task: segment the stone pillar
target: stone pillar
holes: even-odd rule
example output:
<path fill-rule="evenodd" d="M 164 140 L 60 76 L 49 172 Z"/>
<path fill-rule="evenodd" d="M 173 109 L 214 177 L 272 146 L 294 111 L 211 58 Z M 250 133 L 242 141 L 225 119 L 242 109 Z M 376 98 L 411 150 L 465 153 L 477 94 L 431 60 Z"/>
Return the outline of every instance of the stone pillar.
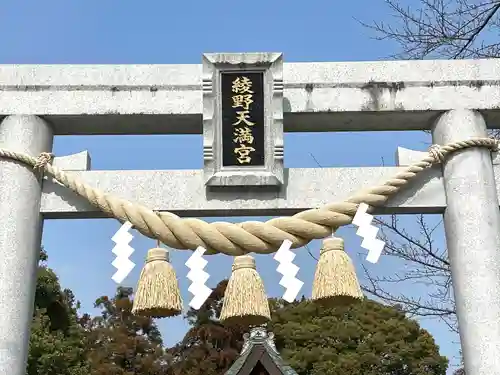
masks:
<path fill-rule="evenodd" d="M 447 203 L 444 219 L 448 252 L 451 265 L 453 285 L 466 375 L 487 375 L 500 374 L 500 212 L 490 150 L 483 148 L 471 148 L 453 154 L 443 165 L 443 172 Z M 437 144 L 443 144 L 475 137 L 487 137 L 485 122 L 480 113 L 469 110 L 452 110 L 442 115 L 435 124 L 433 130 L 433 141 Z"/>
<path fill-rule="evenodd" d="M 40 214 L 41 182 L 33 172 L 31 168 L 8 159 L 0 159 L 0 374 L 25 375 L 29 338 L 33 309 L 37 265 L 41 243 L 41 236 L 43 221 Z M 51 127 L 38 116 L 9 116 L 0 123 L 0 147 L 37 156 L 42 152 L 52 151 L 53 134 Z"/>

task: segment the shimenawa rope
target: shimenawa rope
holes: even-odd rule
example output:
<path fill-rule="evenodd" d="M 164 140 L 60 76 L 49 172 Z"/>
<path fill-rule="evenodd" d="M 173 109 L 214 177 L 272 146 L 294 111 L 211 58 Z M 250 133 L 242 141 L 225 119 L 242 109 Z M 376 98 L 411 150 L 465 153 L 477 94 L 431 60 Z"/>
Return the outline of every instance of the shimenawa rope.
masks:
<path fill-rule="evenodd" d="M 73 175 L 64 172 L 50 164 L 53 154 L 43 153 L 37 158 L 21 153 L 0 148 L 0 157 L 12 159 L 28 165 L 38 170 L 43 169 L 57 181 L 91 203 L 105 213 L 123 222 L 130 221 L 134 228 L 144 235 L 157 240 L 172 248 L 195 250 L 199 245 L 209 250 L 204 254 L 214 254 L 218 252 L 233 256 L 241 255 L 252 252 L 264 254 L 275 252 L 285 239 L 291 240 L 294 248 L 300 247 L 315 239 L 321 239 L 329 236 L 340 227 L 351 223 L 360 203 L 365 203 L 371 206 L 382 206 L 390 196 L 397 192 L 420 172 L 434 164 L 442 162 L 450 153 L 472 147 L 485 147 L 493 151 L 498 149 L 499 141 L 491 138 L 474 138 L 469 140 L 452 143 L 442 146 L 434 145 L 429 150 L 429 155 L 388 180 L 384 184 L 369 188 L 354 195 L 343 202 L 329 204 L 319 208 L 306 210 L 290 217 L 275 218 L 265 222 L 249 221 L 241 223 L 214 222 L 210 223 L 195 218 L 182 218 L 170 212 L 157 213 L 141 205 L 105 193 L 86 184 Z"/>

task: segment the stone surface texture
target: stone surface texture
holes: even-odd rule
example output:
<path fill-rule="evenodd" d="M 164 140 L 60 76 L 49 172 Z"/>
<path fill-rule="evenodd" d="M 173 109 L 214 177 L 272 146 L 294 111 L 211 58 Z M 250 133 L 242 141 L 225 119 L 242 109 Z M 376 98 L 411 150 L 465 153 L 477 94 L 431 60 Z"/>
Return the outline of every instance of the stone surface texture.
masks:
<path fill-rule="evenodd" d="M 40 214 L 41 186 L 39 177 L 28 166 L 0 158 L 0 211 L 1 215 L 0 226 L 0 374 L 25 375 L 25 370 L 34 300 L 38 261 L 41 243 L 42 219 Z M 37 116 L 9 116 L 0 123 L 0 147 L 37 156 L 42 152 L 50 152 L 52 147 L 52 131 L 49 125 Z"/>
<path fill-rule="evenodd" d="M 500 60 L 490 60 L 343 62 L 301 63 L 285 63 L 283 67 L 284 131 L 385 130 L 403 130 L 430 129 L 435 118 L 442 111 L 458 108 L 481 109 L 490 127 L 499 126 L 500 80 Z M 202 134 L 202 65 L 4 65 L 0 67 L 0 115 L 35 113 L 42 115 L 53 124 L 55 134 Z M 89 122 L 88 115 L 95 115 Z"/>
<path fill-rule="evenodd" d="M 203 131 L 204 179 L 207 186 L 279 186 L 283 184 L 283 67 L 282 55 L 278 53 L 259 53 L 233 54 L 203 54 Z M 260 124 L 264 129 L 265 158 L 263 167 L 241 168 L 222 168 L 222 106 L 220 92 L 220 72 L 228 72 L 241 70 L 242 65 L 246 71 L 260 71 L 264 73 L 264 124 Z"/>
<path fill-rule="evenodd" d="M 217 191 L 205 190 L 203 170 L 133 171 L 100 171 L 72 172 L 91 186 L 125 199 L 139 203 L 151 209 L 161 211 L 172 211 L 179 215 L 188 217 L 209 216 L 221 217 L 228 216 L 262 216 L 289 215 L 306 209 L 320 207 L 331 202 L 339 202 L 363 188 L 383 183 L 405 168 L 396 167 L 364 167 L 360 168 L 295 168 L 286 170 L 286 183 L 280 191 L 262 189 L 257 192 L 247 189 L 221 189 Z M 388 201 L 384 208 L 373 211 L 377 213 L 443 213 L 446 203 L 441 171 L 438 167 L 434 167 L 418 175 L 408 186 Z M 45 218 L 96 218 L 103 217 L 101 212 L 66 188 L 49 180 L 44 184 L 41 211 Z M 500 187 L 500 166 L 498 169 L 497 177 Z"/>
<path fill-rule="evenodd" d="M 500 213 L 491 155 L 488 149 L 474 148 L 456 152 L 444 162 L 443 171 L 447 205 L 444 215 L 444 221 L 449 260 L 450 260 L 455 301 L 466 373 L 474 375 L 500 374 Z M 438 119 L 433 130 L 433 141 L 438 144 L 444 144 L 474 137 L 486 137 L 485 121 L 478 112 L 460 109 L 445 113 Z"/>
<path fill-rule="evenodd" d="M 91 169 L 91 160 L 88 151 L 83 151 L 72 155 L 62 156 L 58 156 L 60 157 L 55 156 L 52 162 L 52 165 L 62 170 L 67 171 L 87 171 Z"/>

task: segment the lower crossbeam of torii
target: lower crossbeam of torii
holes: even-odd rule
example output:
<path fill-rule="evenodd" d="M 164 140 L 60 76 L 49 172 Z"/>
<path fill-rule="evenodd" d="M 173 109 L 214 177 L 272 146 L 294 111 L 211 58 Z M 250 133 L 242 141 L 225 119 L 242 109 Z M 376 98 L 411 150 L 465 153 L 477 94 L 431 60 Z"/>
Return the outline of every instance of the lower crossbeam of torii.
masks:
<path fill-rule="evenodd" d="M 84 153 L 54 159 L 51 165 L 108 194 L 139 204 L 156 212 L 171 212 L 183 217 L 210 216 L 288 216 L 355 197 L 358 190 L 398 184 L 410 165 L 426 157 L 431 165 L 434 157 L 401 149 L 397 151 L 399 167 L 283 169 L 283 132 L 367 131 L 380 130 L 432 130 L 434 144 L 445 145 L 475 139 L 483 140 L 475 144 L 469 143 L 445 157 L 440 166 L 426 168 L 383 203 L 372 213 L 443 213 L 465 368 L 468 375 L 500 374 L 500 251 L 499 168 L 496 153 L 489 155 L 494 142 L 487 141 L 487 128 L 498 128 L 500 85 L 497 78 L 500 67 L 498 60 L 360 62 L 356 63 L 282 63 L 280 54 L 257 53 L 253 54 L 205 54 L 203 65 L 119 66 L 0 66 L 0 149 L 36 157 L 52 150 L 53 135 L 86 134 L 204 134 L 204 170 L 162 171 L 90 171 L 90 156 Z M 41 171 L 8 157 L 0 158 L 0 343 L 0 374 L 24 375 L 26 363 L 38 257 L 43 219 L 107 217 L 101 210 L 48 176 L 41 180 Z M 235 167 L 224 118 L 232 113 L 226 104 L 227 94 L 224 88 L 244 74 L 255 80 L 254 102 L 261 101 L 262 113 L 247 111 L 248 117 L 236 112 L 238 121 L 247 119 L 254 129 L 255 144 L 240 146 L 240 161 L 261 147 L 261 165 Z M 258 130 L 258 121 L 250 122 L 250 114 L 261 120 L 263 128 Z M 348 208 L 334 220 L 354 214 Z"/>

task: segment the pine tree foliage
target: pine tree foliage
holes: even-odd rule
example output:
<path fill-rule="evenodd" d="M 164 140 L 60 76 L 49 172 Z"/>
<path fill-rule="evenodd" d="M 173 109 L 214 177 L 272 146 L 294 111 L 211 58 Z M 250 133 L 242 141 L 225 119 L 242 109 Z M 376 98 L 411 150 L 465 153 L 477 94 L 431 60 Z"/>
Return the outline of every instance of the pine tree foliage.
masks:
<path fill-rule="evenodd" d="M 40 261 L 38 269 L 34 308 L 26 373 L 28 375 L 88 375 L 88 365 L 85 357 L 84 334 L 78 323 L 77 310 L 79 305 L 75 300 L 72 292 L 66 289 L 62 290 L 56 275 L 46 264 L 48 258 L 46 252 L 42 249 L 40 253 Z"/>
<path fill-rule="evenodd" d="M 132 288 L 118 287 L 115 297 L 111 298 L 104 296 L 96 300 L 95 306 L 101 309 L 101 315 L 93 318 L 86 316 L 81 320 L 87 334 L 88 359 L 91 367 L 90 375 L 161 375 L 165 373 L 163 369 L 164 363 L 163 358 L 164 354 L 160 332 L 151 318 L 140 317 L 132 314 Z"/>
<path fill-rule="evenodd" d="M 402 312 L 369 300 L 349 306 L 342 306 L 332 309 L 324 308 L 313 302 L 304 300 L 290 304 L 273 300 L 273 321 L 271 327 L 276 337 L 276 344 L 284 359 L 301 375 L 417 375 L 445 375 L 448 363 L 447 359 L 441 356 L 432 336 L 426 331 L 420 328 L 417 322 L 406 318 Z"/>

